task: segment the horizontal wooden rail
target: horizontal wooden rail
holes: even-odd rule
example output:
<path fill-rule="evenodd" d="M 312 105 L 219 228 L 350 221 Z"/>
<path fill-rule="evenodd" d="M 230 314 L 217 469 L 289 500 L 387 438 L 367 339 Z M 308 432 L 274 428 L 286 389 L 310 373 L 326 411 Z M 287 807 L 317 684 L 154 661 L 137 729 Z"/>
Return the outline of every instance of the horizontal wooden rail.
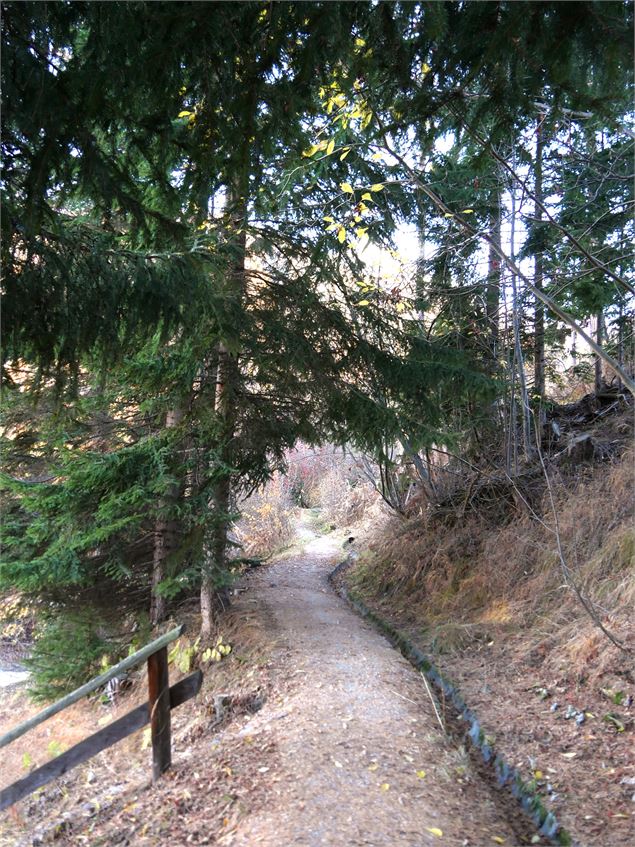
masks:
<path fill-rule="evenodd" d="M 104 673 L 94 678 L 79 688 L 44 709 L 35 715 L 15 726 L 0 738 L 0 748 L 10 743 L 39 724 L 81 699 L 88 694 L 103 686 L 110 680 L 140 663 L 178 638 L 184 631 L 185 626 L 181 625 L 164 634 L 114 666 Z"/>
<path fill-rule="evenodd" d="M 71 748 L 67 751 L 38 768 L 28 775 L 0 791 L 0 811 L 22 799 L 35 790 L 143 727 L 151 721 L 151 710 L 150 703 L 146 702 Z M 202 685 L 202 672 L 198 671 L 169 688 L 169 709 L 175 708 L 197 694 Z"/>

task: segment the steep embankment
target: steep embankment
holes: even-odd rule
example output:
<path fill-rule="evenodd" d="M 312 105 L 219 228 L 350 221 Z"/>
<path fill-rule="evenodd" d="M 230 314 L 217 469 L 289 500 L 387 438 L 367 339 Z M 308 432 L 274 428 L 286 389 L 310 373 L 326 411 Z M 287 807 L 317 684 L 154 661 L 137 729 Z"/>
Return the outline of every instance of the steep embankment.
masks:
<path fill-rule="evenodd" d="M 515 489 L 507 480 L 467 480 L 465 488 L 454 495 L 451 509 L 429 510 L 407 521 L 391 519 L 371 536 L 347 582 L 371 607 L 409 636 L 459 688 L 468 706 L 478 713 L 487 736 L 506 760 L 517 765 L 527 781 L 532 782 L 561 823 L 586 845 L 630 845 L 635 827 L 635 762 L 633 755 L 635 676 L 635 628 L 632 615 L 635 599 L 632 454 L 623 451 L 625 438 L 632 432 L 632 420 L 616 419 L 623 438 L 611 440 L 607 432 L 594 434 L 591 444 L 613 446 L 613 452 L 589 452 L 589 437 L 571 439 L 575 450 L 582 443 L 585 453 L 565 452 L 550 467 L 557 524 L 542 475 L 529 472 Z M 591 603 L 594 621 L 581 604 L 576 589 Z M 601 624 L 626 650 L 616 647 L 599 628 Z"/>

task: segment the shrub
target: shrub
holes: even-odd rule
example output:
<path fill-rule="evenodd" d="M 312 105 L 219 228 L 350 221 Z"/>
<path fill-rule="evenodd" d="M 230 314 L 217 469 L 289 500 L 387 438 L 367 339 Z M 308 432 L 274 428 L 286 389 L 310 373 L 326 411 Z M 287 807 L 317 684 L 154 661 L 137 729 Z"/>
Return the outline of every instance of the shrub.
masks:
<path fill-rule="evenodd" d="M 253 494 L 240 505 L 241 517 L 234 527 L 233 535 L 246 555 L 270 555 L 282 549 L 292 541 L 294 534 L 294 503 L 288 482 L 284 476 L 276 474 L 272 480 L 260 491 Z"/>

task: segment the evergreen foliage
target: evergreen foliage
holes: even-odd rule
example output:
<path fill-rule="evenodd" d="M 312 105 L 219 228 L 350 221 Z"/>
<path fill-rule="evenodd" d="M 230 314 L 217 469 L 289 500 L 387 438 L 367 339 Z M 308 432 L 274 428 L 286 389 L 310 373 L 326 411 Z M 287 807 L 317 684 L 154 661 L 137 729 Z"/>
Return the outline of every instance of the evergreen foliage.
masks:
<path fill-rule="evenodd" d="M 502 382 L 496 385 L 477 246 L 419 192 L 396 158 L 382 154 L 388 139 L 432 180 L 450 208 L 471 210 L 477 227 L 489 228 L 502 194 L 500 173 L 470 133 L 475 125 L 504 150 L 535 117 L 535 100 L 548 98 L 550 109 L 593 108 L 599 123 L 624 109 L 605 100 L 607 87 L 628 78 L 625 46 L 631 11 L 622 3 L 142 3 L 6 3 L 2 22 L 4 110 L 3 303 L 5 423 L 5 549 L 0 571 L 0 587 L 17 587 L 51 611 L 33 660 L 44 696 L 74 684 L 103 650 L 103 637 L 80 616 L 72 626 L 59 623 L 70 611 L 93 608 L 101 619 L 162 619 L 173 601 L 197 589 L 222 591 L 230 579 L 226 533 L 239 497 L 268 481 L 295 442 L 352 444 L 386 462 L 388 445 L 401 440 L 413 451 L 463 441 L 487 420 Z M 558 218 L 623 274 L 629 270 L 615 238 L 628 236 L 627 146 L 615 133 L 605 148 L 564 164 Z M 412 297 L 375 286 L 362 259 L 367 241 L 390 248 L 398 224 L 415 220 L 440 250 L 429 266 L 422 267 Z M 573 264 L 579 281 L 561 294 L 587 310 L 618 303 L 596 271 L 586 276 Z M 528 222 L 527 257 L 544 251 L 555 269 L 573 261 L 552 229 Z M 77 675 L 65 675 L 66 646 L 81 636 L 86 645 Z M 613 210 L 587 238 L 587 228 L 608 205 Z M 451 132 L 454 144 L 444 154 L 434 145 Z M 551 286 L 563 289 L 550 269 Z M 600 166 L 608 176 L 594 182 Z"/>

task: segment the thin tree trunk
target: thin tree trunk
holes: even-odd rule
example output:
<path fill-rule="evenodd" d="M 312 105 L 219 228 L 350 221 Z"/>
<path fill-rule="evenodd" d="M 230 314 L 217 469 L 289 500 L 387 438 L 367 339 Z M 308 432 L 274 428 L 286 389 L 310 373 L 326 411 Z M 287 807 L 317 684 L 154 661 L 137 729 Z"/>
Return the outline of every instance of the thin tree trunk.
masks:
<path fill-rule="evenodd" d="M 545 365 L 544 306 L 540 299 L 536 296 L 535 301 L 534 353 L 534 393 L 539 409 L 538 419 L 541 426 L 545 421 L 545 414 L 543 404 L 545 389 Z M 542 125 L 545 115 L 539 115 L 537 120 L 536 137 L 536 147 L 534 171 L 535 191 L 534 217 L 538 225 L 542 220 L 543 196 L 543 153 L 544 143 Z M 539 242 L 534 258 L 534 284 L 537 290 L 542 292 L 544 275 L 543 266 L 542 249 Z"/>
<path fill-rule="evenodd" d="M 488 273 L 485 302 L 486 324 L 486 333 L 493 371 L 497 371 L 497 364 L 499 340 L 499 313 L 501 278 L 501 263 L 498 254 L 490 244 L 488 260 Z M 499 186 L 497 186 L 495 196 L 495 206 L 492 212 L 490 223 L 490 234 L 492 242 L 500 249 L 501 243 L 501 203 Z"/>
<path fill-rule="evenodd" d="M 155 526 L 151 591 L 150 617 L 151 625 L 156 626 L 166 618 L 166 600 L 159 592 L 159 587 L 167 575 L 168 562 L 170 557 L 177 549 L 179 536 L 179 522 L 167 514 L 166 516 L 158 519 Z M 174 484 L 167 492 L 161 503 L 161 510 L 167 513 L 175 506 L 180 495 L 180 488 L 178 484 Z M 166 429 L 173 429 L 179 426 L 183 418 L 183 410 L 177 408 L 167 412 L 165 424 Z"/>
<path fill-rule="evenodd" d="M 597 394 L 601 392 L 605 384 L 604 377 L 603 363 L 601 358 L 596 355 L 595 358 L 595 393 Z M 600 347 L 604 340 L 604 320 L 603 311 L 600 309 L 597 314 L 596 319 L 596 342 Z"/>
<path fill-rule="evenodd" d="M 511 274 L 512 290 L 512 308 L 514 343 L 514 358 L 518 369 L 523 429 L 523 444 L 525 459 L 528 460 L 532 455 L 531 432 L 531 413 L 527 388 L 523 353 L 520 335 L 521 313 L 521 306 L 518 294 L 518 279 L 513 270 Z M 510 251 L 513 262 L 515 259 L 515 233 L 516 211 L 516 196 L 515 185 L 511 187 L 511 216 L 510 239 Z"/>

